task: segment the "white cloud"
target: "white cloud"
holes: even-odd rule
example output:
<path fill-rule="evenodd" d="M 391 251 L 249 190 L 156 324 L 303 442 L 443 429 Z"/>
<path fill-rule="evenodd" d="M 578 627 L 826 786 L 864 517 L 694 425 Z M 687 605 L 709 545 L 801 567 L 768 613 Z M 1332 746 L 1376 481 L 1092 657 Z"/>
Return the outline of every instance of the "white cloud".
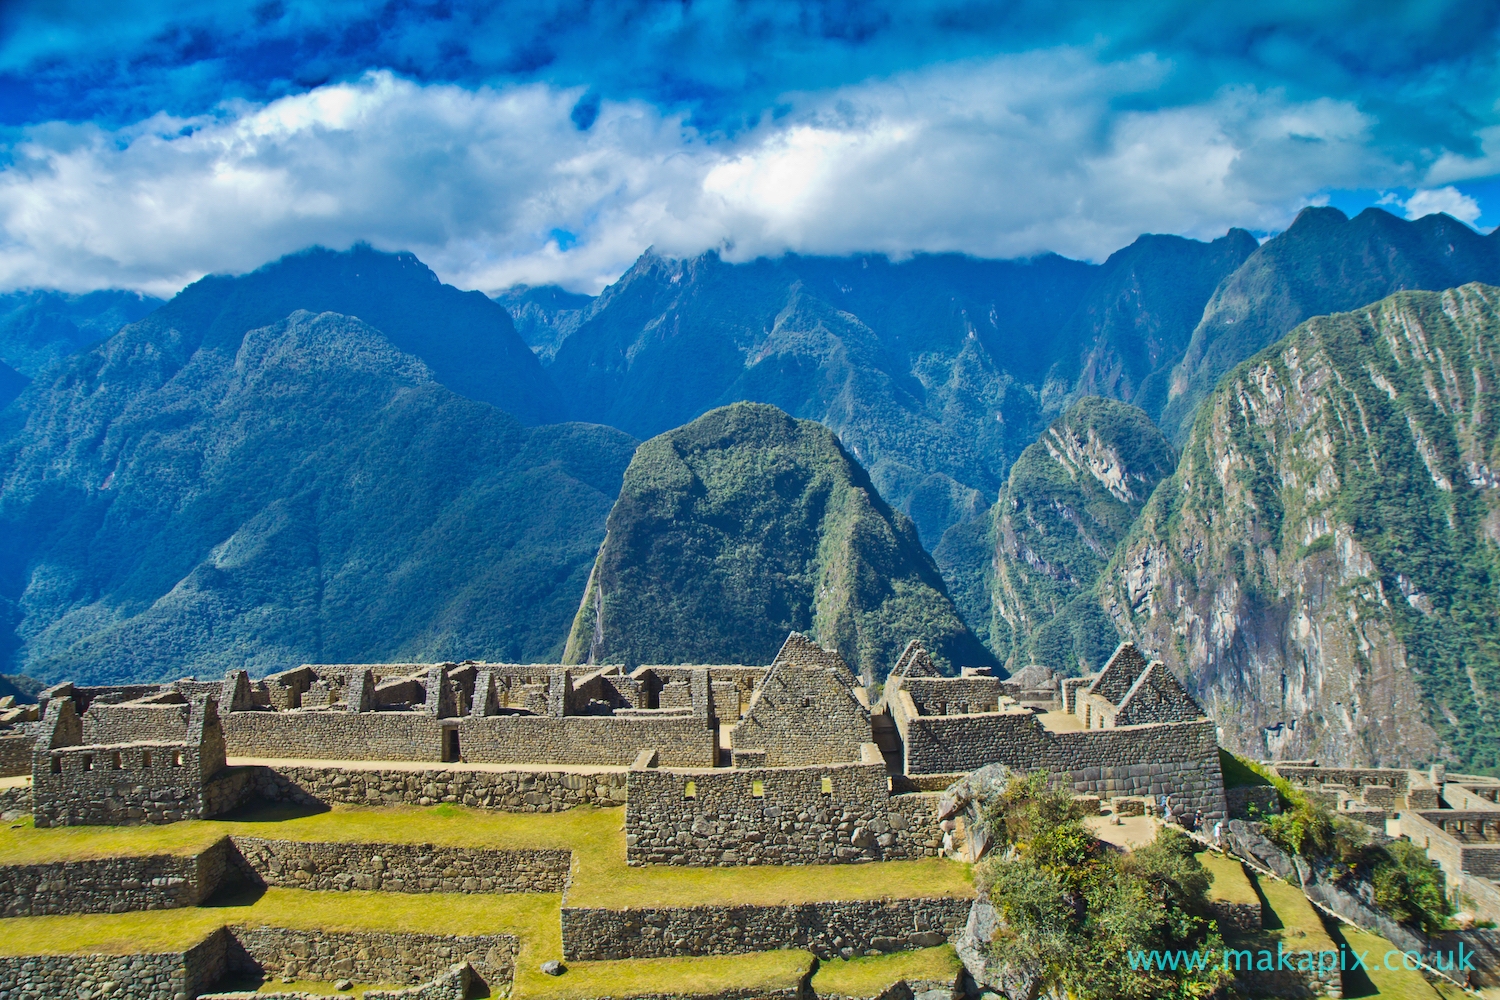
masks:
<path fill-rule="evenodd" d="M 1481 210 L 1475 199 L 1462 193 L 1451 185 L 1437 189 L 1419 189 L 1403 202 L 1398 199 L 1391 199 L 1403 208 L 1407 219 L 1413 220 L 1427 215 L 1442 212 L 1472 226 L 1479 218 Z"/>
<path fill-rule="evenodd" d="M 1148 102 L 1171 68 L 1150 57 L 1102 65 L 1086 50 L 1054 50 L 932 69 L 824 93 L 789 95 L 792 111 L 733 137 L 700 135 L 646 104 L 605 102 L 595 126 L 580 134 L 568 118 L 579 92 L 540 85 L 477 90 L 416 84 L 381 72 L 261 106 L 229 106 L 214 116 L 182 121 L 161 116 L 118 131 L 56 123 L 29 129 L 0 173 L 0 287 L 134 287 L 164 295 L 209 271 L 241 271 L 315 242 L 339 247 L 364 238 L 383 248 L 410 248 L 456 285 L 493 289 L 521 280 L 597 290 L 649 245 L 676 255 L 717 247 L 733 259 L 792 250 L 811 253 L 954 251 L 1007 257 L 1049 250 L 1097 260 L 1148 230 L 1213 238 L 1232 225 L 1276 229 L 1322 188 L 1410 185 L 1409 169 L 1385 160 L 1372 144 L 1370 119 L 1346 101 L 1292 102 L 1280 93 L 1231 87 L 1207 103 L 1156 110 L 1118 110 Z M 556 229 L 577 235 L 566 253 L 549 234 Z"/>

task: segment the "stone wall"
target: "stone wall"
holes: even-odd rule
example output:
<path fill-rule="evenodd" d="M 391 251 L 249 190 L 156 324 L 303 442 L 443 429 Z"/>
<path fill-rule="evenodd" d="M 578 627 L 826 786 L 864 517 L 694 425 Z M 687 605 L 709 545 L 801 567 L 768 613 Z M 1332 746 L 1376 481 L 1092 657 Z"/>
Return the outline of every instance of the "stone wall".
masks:
<path fill-rule="evenodd" d="M 204 816 L 204 779 L 196 752 L 182 744 L 138 743 L 104 747 L 90 746 L 67 747 L 35 754 L 33 774 L 33 802 L 36 827 L 87 825 L 130 825 L 171 822 Z"/>
<path fill-rule="evenodd" d="M 0 866 L 0 917 L 93 913 L 110 913 L 192 907 L 207 899 L 232 873 L 229 842 L 227 837 L 195 856 L 157 855 Z"/>
<path fill-rule="evenodd" d="M 68 955 L 0 956 L 0 1000 L 58 1000 L 65 997 L 87 998 L 108 996 L 112 1000 L 176 1000 L 196 996 L 222 978 L 225 970 L 226 934 L 216 930 L 198 945 L 181 953 L 151 953 L 128 955 L 83 954 Z"/>
<path fill-rule="evenodd" d="M 19 733 L 0 735 L 0 777 L 9 777 L 31 774 L 32 756 L 35 745 L 35 737 L 30 734 Z"/>
<path fill-rule="evenodd" d="M 299 842 L 236 836 L 233 843 L 255 878 L 267 885 L 324 891 L 369 890 L 408 893 L 560 893 L 566 888 L 571 864 L 570 850 L 497 850 L 424 844 Z"/>
<path fill-rule="evenodd" d="M 1226 810 L 1215 728 L 1211 721 L 1153 724 L 1076 732 L 1048 733 L 1031 713 L 997 713 L 977 715 L 911 717 L 900 711 L 893 714 L 905 743 L 906 771 L 914 774 L 973 770 L 992 762 L 1025 771 L 1043 769 L 1068 776 L 1075 792 L 1106 797 L 1169 794 L 1176 810 L 1196 810 L 1209 822 L 1225 817 Z"/>
<path fill-rule="evenodd" d="M 367 1000 L 467 1000 L 475 984 L 476 974 L 467 962 L 452 967 L 449 971 L 428 982 L 412 987 L 395 990 L 367 990 L 361 995 Z M 326 1000 L 326 994 L 275 991 L 271 992 L 240 992 L 201 994 L 198 1000 Z"/>
<path fill-rule="evenodd" d="M 268 802 L 286 801 L 298 804 L 409 805 L 426 806 L 444 802 L 511 812 L 554 812 L 582 805 L 609 807 L 623 805 L 627 794 L 625 771 L 570 772 L 550 771 L 479 771 L 460 767 L 411 770 L 388 768 L 344 768 L 282 765 L 249 767 L 251 794 Z"/>
<path fill-rule="evenodd" d="M 230 926 L 227 964 L 230 971 L 312 981 L 331 981 L 343 978 L 365 983 L 421 983 L 446 974 L 455 964 L 467 962 L 484 982 L 499 994 L 513 979 L 518 940 L 514 935 L 449 936 L 411 933 L 314 931 L 279 928 Z"/>
<path fill-rule="evenodd" d="M 569 716 L 557 717 L 517 714 L 439 718 L 422 711 L 388 712 L 299 711 L 291 712 L 250 711 L 226 713 L 223 720 L 227 751 L 234 757 L 435 762 L 444 761 L 444 729 L 458 733 L 458 760 L 473 763 L 526 763 L 543 761 L 561 764 L 627 766 L 642 749 L 656 748 L 664 765 L 709 768 L 717 762 L 717 735 L 706 718 L 675 714 L 661 717 Z"/>
<path fill-rule="evenodd" d="M 922 800 L 911 808 L 893 807 L 884 764 L 847 764 L 802 768 L 720 770 L 712 773 L 684 773 L 651 769 L 630 771 L 626 810 L 627 859 L 630 864 L 724 865 L 849 863 L 935 856 L 942 840 L 934 816 L 935 806 L 921 795 L 896 797 Z"/>
<path fill-rule="evenodd" d="M 31 786 L 29 782 L 0 787 L 0 819 L 7 819 L 32 812 L 32 799 Z"/>
<path fill-rule="evenodd" d="M 112 704 L 96 701 L 82 714 L 82 742 L 86 744 L 115 744 L 148 741 L 182 743 L 186 738 L 191 706 L 185 702 L 176 704 Z"/>
<path fill-rule="evenodd" d="M 539 762 L 576 765 L 628 766 L 643 749 L 655 749 L 663 766 L 712 767 L 717 763 L 717 732 L 705 715 L 677 714 L 656 718 L 639 716 L 567 716 L 563 717 L 515 716 L 468 717 L 457 721 L 461 760 L 478 763 L 516 763 Z"/>
<path fill-rule="evenodd" d="M 919 713 L 931 715 L 964 714 L 991 712 L 997 709 L 1000 695 L 1005 693 L 1004 684 L 999 678 L 982 676 L 952 678 L 911 677 L 898 679 L 899 689 L 908 692 Z"/>
<path fill-rule="evenodd" d="M 931 898 L 800 903 L 775 906 L 736 905 L 609 910 L 563 906 L 561 915 L 564 956 L 571 961 L 737 954 L 776 949 L 804 948 L 824 959 L 939 945 L 963 927 L 972 902 L 968 899 Z"/>
<path fill-rule="evenodd" d="M 422 711 L 356 713 L 337 711 L 247 711 L 223 713 L 222 722 L 228 756 L 259 758 L 300 758 L 341 760 L 442 761 L 442 722 Z"/>

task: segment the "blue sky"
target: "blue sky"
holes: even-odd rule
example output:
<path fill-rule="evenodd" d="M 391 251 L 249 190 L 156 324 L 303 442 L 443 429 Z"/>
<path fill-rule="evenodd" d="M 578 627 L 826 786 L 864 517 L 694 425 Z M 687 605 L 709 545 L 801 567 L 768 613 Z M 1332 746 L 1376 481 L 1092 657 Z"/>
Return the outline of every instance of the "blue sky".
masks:
<path fill-rule="evenodd" d="M 491 290 L 522 280 L 596 291 L 648 246 L 677 255 L 714 248 L 734 259 L 789 250 L 811 253 L 959 251 L 996 257 L 1053 251 L 1097 260 L 1148 230 L 1212 239 L 1234 225 L 1274 233 L 1305 203 L 1331 203 L 1351 213 L 1374 203 L 1411 217 L 1442 209 L 1484 230 L 1500 222 L 1500 3 L 973 2 L 371 3 L 360 0 L 142 3 L 8 0 L 0 15 L 0 287 L 134 287 L 164 295 L 208 271 L 240 271 L 313 242 L 413 249 L 451 282 Z"/>

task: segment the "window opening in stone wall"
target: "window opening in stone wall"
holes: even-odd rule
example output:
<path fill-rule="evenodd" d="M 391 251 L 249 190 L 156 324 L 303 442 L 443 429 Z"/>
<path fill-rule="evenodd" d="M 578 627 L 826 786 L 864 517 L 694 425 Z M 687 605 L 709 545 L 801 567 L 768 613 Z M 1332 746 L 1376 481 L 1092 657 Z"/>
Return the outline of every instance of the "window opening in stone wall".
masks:
<path fill-rule="evenodd" d="M 61 757 L 54 755 L 51 759 L 51 773 L 56 774 L 62 774 L 62 762 Z"/>
<path fill-rule="evenodd" d="M 149 750 L 144 750 L 142 753 L 142 768 L 150 768 L 151 764 L 151 754 Z"/>
<path fill-rule="evenodd" d="M 182 751 L 175 751 L 172 756 L 171 765 L 175 767 L 179 767 L 183 766 L 183 755 Z"/>
<path fill-rule="evenodd" d="M 821 793 L 825 795 L 831 795 L 833 791 L 833 783 L 831 777 L 826 776 L 821 778 Z"/>
<path fill-rule="evenodd" d="M 687 781 L 684 788 L 684 798 L 689 799 L 696 798 L 697 793 L 696 782 L 694 781 Z"/>
<path fill-rule="evenodd" d="M 457 729 L 445 729 L 443 733 L 443 750 L 442 761 L 447 762 L 458 762 L 460 758 L 459 733 Z"/>
<path fill-rule="evenodd" d="M 752 796 L 756 798 L 764 798 L 764 783 L 760 780 L 754 780 L 752 783 Z"/>
<path fill-rule="evenodd" d="M 93 769 L 93 755 L 83 755 L 83 770 L 90 771 Z"/>
<path fill-rule="evenodd" d="M 122 757 L 120 752 L 113 752 L 111 756 L 111 768 L 114 770 L 121 770 L 123 766 Z"/>

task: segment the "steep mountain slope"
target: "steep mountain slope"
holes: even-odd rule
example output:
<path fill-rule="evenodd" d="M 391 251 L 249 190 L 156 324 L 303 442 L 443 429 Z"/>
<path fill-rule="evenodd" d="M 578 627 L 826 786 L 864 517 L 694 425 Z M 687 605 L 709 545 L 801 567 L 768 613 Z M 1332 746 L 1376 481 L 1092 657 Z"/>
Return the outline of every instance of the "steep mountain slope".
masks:
<path fill-rule="evenodd" d="M 1155 493 L 1103 580 L 1103 603 L 1122 631 L 1163 656 L 1211 710 L 1229 747 L 1251 755 L 1347 762 L 1419 763 L 1445 755 L 1472 768 L 1500 767 L 1494 700 L 1500 688 L 1500 380 L 1500 288 L 1472 284 L 1442 293 L 1404 292 L 1354 312 L 1314 318 L 1228 376 L 1200 410 L 1176 472 Z"/>
<path fill-rule="evenodd" d="M 1287 231 L 1266 242 L 1215 290 L 1171 379 L 1169 401 L 1159 419 L 1169 436 L 1181 442 L 1190 429 L 1198 406 L 1228 369 L 1280 339 L 1300 322 L 1312 316 L 1354 309 L 1401 290 L 1442 290 L 1473 281 L 1500 283 L 1500 236 L 1484 236 L 1446 215 L 1434 214 L 1409 222 L 1372 207 L 1350 220 L 1336 208 L 1304 208 Z"/>
<path fill-rule="evenodd" d="M 581 324 L 586 308 L 594 301 L 592 296 L 569 292 L 557 285 L 529 286 L 522 283 L 493 296 L 494 300 L 508 311 L 518 334 L 544 364 L 550 363 L 560 345 Z"/>
<path fill-rule="evenodd" d="M 1103 396 L 1132 403 L 1155 418 L 1166 403 L 1169 373 L 1183 356 L 1206 304 L 1222 281 L 1237 270 L 1260 246 L 1246 230 L 1235 229 L 1208 245 L 1174 236 L 1147 235 L 1108 258 L 1082 304 L 1065 326 L 1061 336 L 1072 350 L 1061 360 L 1055 379 L 1072 387 L 1071 396 Z M 1066 366 L 1076 358 L 1076 373 Z"/>
<path fill-rule="evenodd" d="M 4 409 L 12 400 L 16 398 L 29 383 L 28 379 L 12 368 L 0 361 L 0 409 Z"/>
<path fill-rule="evenodd" d="M 1144 411 L 1112 400 L 1090 397 L 1078 401 L 1018 458 L 993 513 L 992 606 L 987 609 L 991 648 L 1013 671 L 1032 662 L 1083 673 L 1100 669 L 1120 640 L 1110 620 L 1102 611 L 1094 591 L 1102 570 L 1159 482 L 1173 472 L 1176 455 Z"/>
<path fill-rule="evenodd" d="M 116 680 L 214 674 L 234 665 L 266 670 L 308 661 L 483 657 L 512 660 L 556 657 L 568 629 L 634 441 L 619 431 L 579 424 L 525 428 L 508 413 L 449 391 L 421 359 L 397 349 L 384 334 L 349 316 L 301 312 L 229 339 L 231 306 L 244 317 L 256 304 L 233 289 L 233 279 L 210 279 L 212 309 L 193 311 L 209 297 L 202 288 L 67 362 L 0 415 L 0 602 L 6 668 L 49 679 Z M 201 332 L 195 347 L 182 332 L 184 312 Z M 383 265 L 406 268 L 401 258 L 384 258 Z"/>
<path fill-rule="evenodd" d="M 919 637 L 947 667 L 994 662 L 958 616 L 909 519 L 885 505 L 864 471 L 824 426 L 792 418 L 772 406 L 742 403 L 711 411 L 689 424 L 645 442 L 632 459 L 568 642 L 568 662 L 769 662 L 791 629 L 810 633 L 867 677 L 883 677 L 907 641 Z"/>
<path fill-rule="evenodd" d="M 45 290 L 31 290 L 0 295 L 0 361 L 28 377 L 33 377 L 52 364 L 82 348 L 111 336 L 124 325 L 139 320 L 161 305 L 161 300 L 122 290 L 109 290 L 80 294 L 71 294 Z"/>
<path fill-rule="evenodd" d="M 420 357 L 438 382 L 461 395 L 499 407 L 532 425 L 562 418 L 556 391 L 534 355 L 515 332 L 507 310 L 478 292 L 465 292 L 444 284 L 411 253 L 382 253 L 360 244 L 345 253 L 315 248 L 284 257 L 247 275 L 207 277 L 190 286 L 144 321 L 161 334 L 160 343 L 180 360 L 199 348 L 233 354 L 247 331 L 278 322 L 294 311 L 333 312 L 354 316 L 380 330 L 398 350 Z"/>
<path fill-rule="evenodd" d="M 684 262 L 646 253 L 624 277 L 584 308 L 547 369 L 580 418 L 608 423 L 640 436 L 656 434 L 737 399 L 764 402 L 831 428 L 867 469 L 881 494 L 913 518 L 926 545 L 936 545 L 945 530 L 986 510 L 1004 482 L 1010 464 L 1079 389 L 1133 397 L 1176 363 L 1212 289 L 1255 249 L 1253 237 L 1237 231 L 1210 245 L 1173 237 L 1144 237 L 1100 267 L 1049 255 L 1021 261 L 976 260 L 955 255 L 919 256 L 897 264 L 878 256 L 843 258 L 782 257 L 731 266 L 712 253 Z"/>

